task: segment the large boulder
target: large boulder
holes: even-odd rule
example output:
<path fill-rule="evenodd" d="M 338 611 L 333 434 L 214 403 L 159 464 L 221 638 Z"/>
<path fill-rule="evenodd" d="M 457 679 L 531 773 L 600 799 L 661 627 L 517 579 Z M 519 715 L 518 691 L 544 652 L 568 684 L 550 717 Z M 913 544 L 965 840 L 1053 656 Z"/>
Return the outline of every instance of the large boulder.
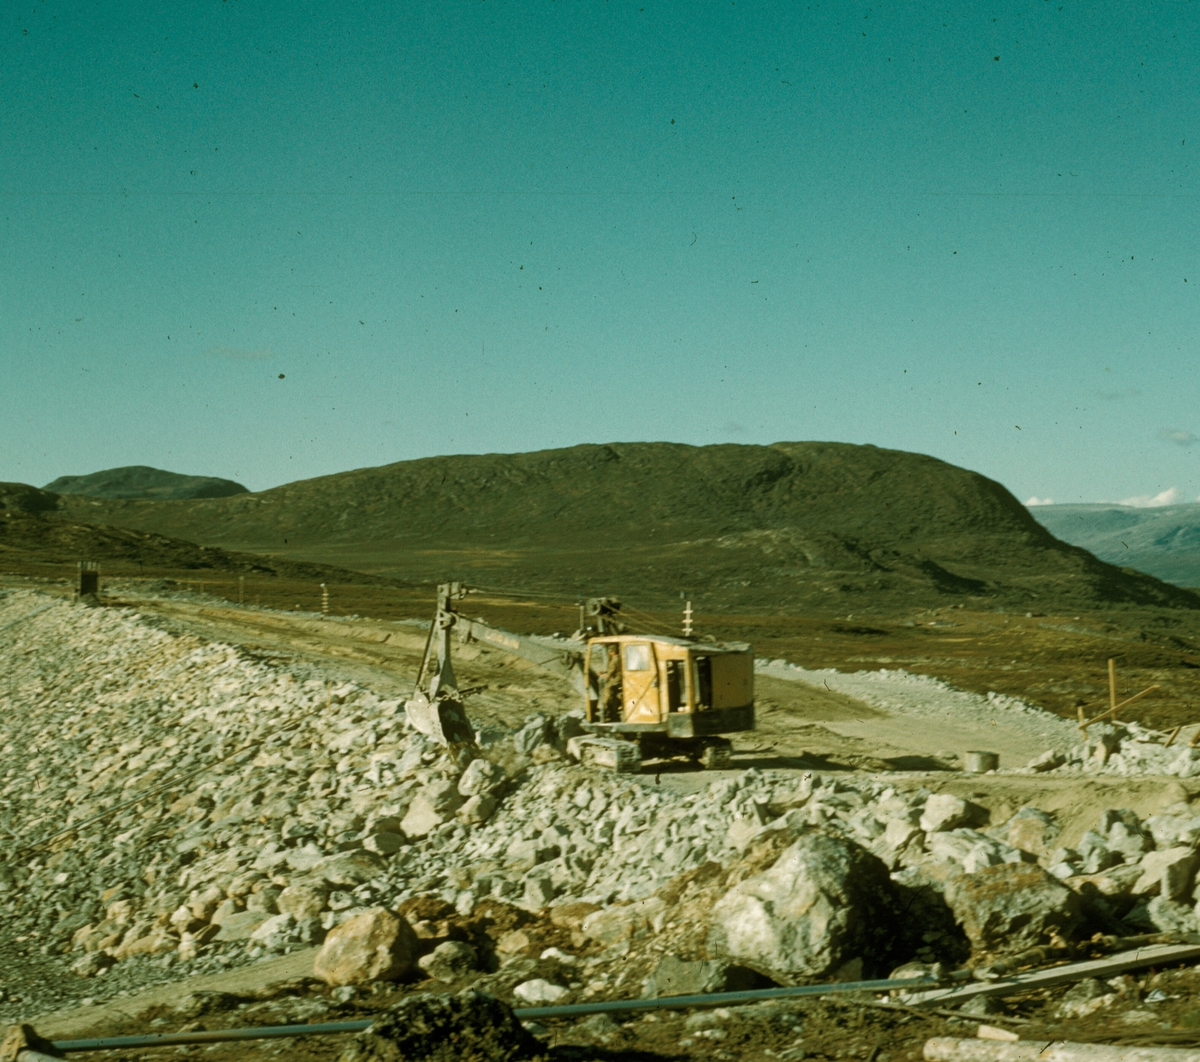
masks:
<path fill-rule="evenodd" d="M 1082 901 L 1078 895 L 1037 865 L 1022 863 L 1005 863 L 983 868 L 952 880 L 946 887 L 945 899 L 976 952 L 1003 951 L 1012 952 L 1047 943 L 1057 936 L 1068 940 L 1084 919 Z"/>
<path fill-rule="evenodd" d="M 545 1054 L 545 1047 L 522 1027 L 506 1004 L 484 993 L 469 989 L 457 995 L 440 997 L 425 993 L 408 997 L 377 1017 L 368 1029 L 354 1038 L 341 1053 L 338 1062 L 506 1062 L 518 1062 Z"/>
<path fill-rule="evenodd" d="M 394 980 L 413 968 L 419 953 L 419 940 L 407 921 L 382 908 L 372 908 L 350 917 L 330 931 L 314 962 L 314 975 L 330 985 L 350 985 Z"/>
<path fill-rule="evenodd" d="M 793 842 L 767 871 L 743 880 L 724 895 L 713 908 L 708 943 L 710 955 L 727 958 L 787 985 L 826 975 L 854 958 L 863 958 L 876 967 L 889 962 L 899 927 L 895 887 L 882 861 L 851 841 L 822 833 L 811 833 Z"/>

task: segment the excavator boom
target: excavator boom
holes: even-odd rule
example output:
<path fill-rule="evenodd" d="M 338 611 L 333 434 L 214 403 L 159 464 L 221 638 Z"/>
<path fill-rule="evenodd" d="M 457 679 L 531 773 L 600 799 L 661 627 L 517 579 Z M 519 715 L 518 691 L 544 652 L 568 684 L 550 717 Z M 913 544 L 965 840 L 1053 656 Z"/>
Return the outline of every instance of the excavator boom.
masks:
<path fill-rule="evenodd" d="M 581 646 L 578 650 L 548 646 L 540 641 L 502 629 L 493 627 L 479 620 L 471 620 L 458 615 L 454 627 L 461 642 L 479 641 L 520 657 L 547 671 L 565 678 L 582 694 L 584 690 L 584 665 L 585 647 Z"/>

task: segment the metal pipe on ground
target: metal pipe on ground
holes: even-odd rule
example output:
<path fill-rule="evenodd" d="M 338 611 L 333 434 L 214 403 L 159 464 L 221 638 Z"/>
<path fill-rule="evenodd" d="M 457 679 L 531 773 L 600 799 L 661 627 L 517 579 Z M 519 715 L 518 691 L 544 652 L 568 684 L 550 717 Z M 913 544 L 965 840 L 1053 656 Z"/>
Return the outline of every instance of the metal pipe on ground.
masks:
<path fill-rule="evenodd" d="M 852 992 L 884 992 L 898 989 L 928 987 L 938 982 L 928 977 L 824 984 L 729 992 L 513 1009 L 517 1020 L 586 1016 L 592 1014 L 646 1010 L 737 1005 L 767 1000 Z M 151 1047 L 358 1032 L 372 1025 L 372 1019 L 356 1021 L 110 1037 L 52 1042 L 51 1047 L 61 1053 L 143 1047 Z"/>
<path fill-rule="evenodd" d="M 954 988 L 928 977 L 835 983 L 755 990 L 513 1009 L 518 1020 L 587 1016 L 591 1014 L 736 1005 L 769 1000 L 861 992 L 885 992 L 900 989 L 927 989 L 904 1001 L 910 1006 L 920 1007 L 941 1002 L 960 1003 L 978 995 L 995 996 L 1078 981 L 1082 978 L 1154 966 L 1172 965 L 1200 959 L 1200 944 L 1145 946 L 1103 959 L 1068 964 Z M 60 1053 L 140 1047 L 149 1047 L 357 1032 L 369 1027 L 371 1019 L 345 1022 L 128 1036 L 55 1042 L 48 1046 Z M 1120 1057 L 1122 1062 L 1138 1062 L 1142 1056 L 1131 1054 Z M 1184 1062 L 1180 1055 L 1161 1056 Z M 1147 1062 L 1160 1056 L 1145 1056 Z M 1062 1062 L 1073 1062 L 1064 1055 Z M 1005 1061 L 1009 1056 L 994 1056 Z"/>

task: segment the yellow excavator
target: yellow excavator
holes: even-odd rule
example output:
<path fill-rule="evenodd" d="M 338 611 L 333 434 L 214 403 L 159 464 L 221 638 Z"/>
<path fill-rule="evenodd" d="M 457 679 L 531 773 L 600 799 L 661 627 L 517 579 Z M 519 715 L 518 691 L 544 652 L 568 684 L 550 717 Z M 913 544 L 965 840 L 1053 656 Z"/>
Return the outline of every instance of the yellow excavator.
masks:
<path fill-rule="evenodd" d="M 451 661 L 450 633 L 455 631 L 460 642 L 477 641 L 518 656 L 571 682 L 582 696 L 584 712 L 579 734 L 567 740 L 567 752 L 582 763 L 627 773 L 640 770 L 643 758 L 687 757 L 708 770 L 730 767 L 732 747 L 725 734 L 755 729 L 753 648 L 748 644 L 703 641 L 688 637 L 628 633 L 618 618 L 621 603 L 611 598 L 592 598 L 583 609 L 587 618 L 571 640 L 523 636 L 462 615 L 455 606 L 472 591 L 463 582 L 439 584 L 437 609 L 429 631 L 413 697 L 406 703 L 408 718 L 417 729 L 455 750 L 474 746 L 474 734 L 463 707 Z"/>

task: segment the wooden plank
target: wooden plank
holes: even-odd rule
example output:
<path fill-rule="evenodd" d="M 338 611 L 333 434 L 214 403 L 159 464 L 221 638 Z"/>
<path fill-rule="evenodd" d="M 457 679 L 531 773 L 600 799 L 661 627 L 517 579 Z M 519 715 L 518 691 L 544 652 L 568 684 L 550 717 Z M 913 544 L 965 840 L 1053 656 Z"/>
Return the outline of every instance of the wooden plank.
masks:
<path fill-rule="evenodd" d="M 912 1006 L 956 1004 L 981 996 L 1000 996 L 1028 990 L 1068 983 L 1090 977 L 1112 976 L 1129 970 L 1154 966 L 1168 966 L 1200 959 L 1200 944 L 1154 945 L 1138 948 L 1101 959 L 1068 964 L 952 988 L 941 988 L 901 995 L 902 1000 Z"/>
<path fill-rule="evenodd" d="M 1200 1050 L 1193 1048 L 1153 1047 L 1137 1047 L 1056 1041 L 1034 1040 L 1012 1043 L 1000 1043 L 977 1039 L 946 1038 L 933 1038 L 925 1043 L 923 1057 L 930 1062 L 1200 1062 Z"/>

